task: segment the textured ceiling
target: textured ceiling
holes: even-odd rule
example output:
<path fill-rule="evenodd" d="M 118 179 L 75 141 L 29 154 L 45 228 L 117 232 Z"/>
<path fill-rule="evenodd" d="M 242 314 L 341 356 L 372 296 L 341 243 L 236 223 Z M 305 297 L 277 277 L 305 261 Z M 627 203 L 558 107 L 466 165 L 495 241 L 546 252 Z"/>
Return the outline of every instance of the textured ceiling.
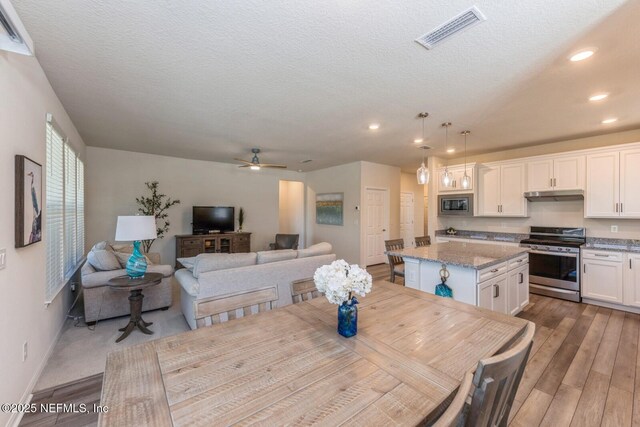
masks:
<path fill-rule="evenodd" d="M 463 0 L 289 1 L 49 0 L 12 0 L 35 44 L 36 56 L 87 145 L 230 163 L 236 156 L 249 159 L 252 146 L 263 149 L 262 162 L 284 163 L 293 169 L 309 170 L 363 159 L 412 169 L 422 154 L 411 141 L 420 134 L 421 122 L 413 117 L 420 111 L 431 112 L 425 131 L 434 154 L 443 154 L 444 136 L 440 122 L 453 121 L 450 143 L 461 149 L 460 129 L 471 129 L 470 151 L 479 152 L 640 126 L 640 46 L 640 1 L 607 0 L 467 1 Z M 428 51 L 412 40 L 474 4 L 486 15 L 488 20 Z M 596 56 L 580 63 L 570 63 L 566 58 L 572 51 L 589 46 L 599 47 Z M 611 98 L 594 106 L 585 99 L 601 89 L 612 93 Z M 621 119 L 607 128 L 599 122 L 611 114 Z M 375 133 L 366 128 L 373 121 L 382 125 Z M 303 165 L 298 162 L 309 157 L 314 161 Z"/>

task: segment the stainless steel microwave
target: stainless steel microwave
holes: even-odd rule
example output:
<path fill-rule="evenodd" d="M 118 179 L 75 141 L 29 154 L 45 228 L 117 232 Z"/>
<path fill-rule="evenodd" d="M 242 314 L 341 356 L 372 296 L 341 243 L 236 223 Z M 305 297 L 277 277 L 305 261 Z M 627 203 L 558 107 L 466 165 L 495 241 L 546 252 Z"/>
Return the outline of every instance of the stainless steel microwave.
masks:
<path fill-rule="evenodd" d="M 438 216 L 473 216 L 473 204 L 474 194 L 457 194 L 455 195 L 442 195 L 438 196 Z"/>

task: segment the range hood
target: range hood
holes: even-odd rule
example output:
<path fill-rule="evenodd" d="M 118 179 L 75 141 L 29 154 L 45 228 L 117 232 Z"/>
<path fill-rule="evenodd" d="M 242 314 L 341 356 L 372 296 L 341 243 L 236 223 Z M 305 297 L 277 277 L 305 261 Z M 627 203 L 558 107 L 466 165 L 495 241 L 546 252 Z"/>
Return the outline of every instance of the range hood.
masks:
<path fill-rule="evenodd" d="M 552 190 L 550 191 L 537 191 L 525 192 L 524 195 L 525 198 L 532 202 L 541 201 L 567 201 L 584 200 L 584 194 L 583 190 Z"/>

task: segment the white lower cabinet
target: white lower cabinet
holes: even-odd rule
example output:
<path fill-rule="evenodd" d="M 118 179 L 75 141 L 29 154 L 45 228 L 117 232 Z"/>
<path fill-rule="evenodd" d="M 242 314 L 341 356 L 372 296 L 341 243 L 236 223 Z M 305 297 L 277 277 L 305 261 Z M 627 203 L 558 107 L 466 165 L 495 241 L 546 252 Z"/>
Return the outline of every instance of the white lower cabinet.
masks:
<path fill-rule="evenodd" d="M 623 304 L 623 281 L 624 253 L 601 251 L 583 251 L 582 280 L 582 297 L 612 303 Z"/>
<path fill-rule="evenodd" d="M 482 282 L 478 286 L 478 306 L 502 313 L 509 314 L 507 307 L 508 288 L 507 283 L 507 274 L 503 274 Z"/>
<path fill-rule="evenodd" d="M 514 315 L 520 312 L 529 302 L 529 272 L 528 265 L 524 265 L 508 272 L 508 313 Z"/>
<path fill-rule="evenodd" d="M 640 254 L 628 253 L 626 256 L 626 261 L 624 266 L 623 285 L 623 297 L 624 305 L 635 307 L 640 307 Z"/>

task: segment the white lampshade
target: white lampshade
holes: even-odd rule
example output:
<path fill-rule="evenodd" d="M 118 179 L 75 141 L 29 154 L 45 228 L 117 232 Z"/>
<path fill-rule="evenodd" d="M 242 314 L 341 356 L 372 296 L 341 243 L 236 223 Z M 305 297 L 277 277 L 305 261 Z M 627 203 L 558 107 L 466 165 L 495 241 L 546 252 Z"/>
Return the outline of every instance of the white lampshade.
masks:
<path fill-rule="evenodd" d="M 157 234 L 155 218 L 154 216 L 118 216 L 117 223 L 115 241 L 128 241 L 149 240 L 157 238 Z"/>

